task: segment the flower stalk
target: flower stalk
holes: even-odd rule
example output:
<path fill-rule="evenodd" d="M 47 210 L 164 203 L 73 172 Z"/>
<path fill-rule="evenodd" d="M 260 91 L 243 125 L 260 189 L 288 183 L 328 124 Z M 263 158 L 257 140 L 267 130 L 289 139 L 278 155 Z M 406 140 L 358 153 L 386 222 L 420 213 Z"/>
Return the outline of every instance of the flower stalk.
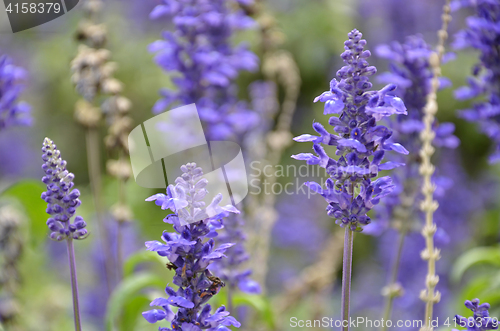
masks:
<path fill-rule="evenodd" d="M 350 297 L 351 283 L 352 265 L 353 243 L 353 231 L 348 227 L 345 228 L 344 247 L 343 260 L 342 283 L 341 315 L 343 320 L 342 325 L 342 330 L 345 331 L 349 330 L 350 306 Z"/>
<path fill-rule="evenodd" d="M 71 278 L 72 294 L 73 300 L 74 322 L 76 331 L 82 331 L 79 303 L 78 285 L 76 267 L 73 239 L 68 237 L 67 242 L 68 255 L 70 270 Z"/>
<path fill-rule="evenodd" d="M 433 307 L 435 303 L 439 302 L 441 296 L 440 292 L 435 290 L 440 278 L 436 274 L 436 262 L 440 257 L 440 250 L 434 247 L 434 235 L 437 229 L 433 219 L 433 215 L 439 204 L 433 198 L 435 186 L 432 182 L 432 176 L 435 169 L 431 162 L 431 157 L 435 150 L 432 145 L 435 135 L 432 126 L 435 120 L 435 115 L 438 110 L 437 99 L 436 93 L 439 86 L 439 77 L 441 73 L 440 65 L 442 57 L 444 53 L 444 44 L 447 37 L 447 29 L 448 25 L 451 20 L 449 0 L 447 0 L 443 8 L 442 22 L 442 26 L 438 33 L 439 42 L 438 40 L 437 52 L 433 53 L 429 60 L 433 73 L 433 77 L 431 85 L 431 90 L 427 97 L 427 101 L 424 111 L 424 129 L 421 134 L 422 146 L 420 153 L 422 159 L 422 163 L 419 170 L 423 178 L 422 192 L 424 199 L 420 206 L 425 215 L 425 224 L 422 230 L 422 234 L 425 239 L 426 247 L 421 253 L 422 259 L 427 261 L 426 289 L 422 290 L 420 297 L 426 304 L 425 313 L 424 326 L 419 330 L 424 331 L 431 331 L 433 328 L 430 323 L 433 317 Z"/>
<path fill-rule="evenodd" d="M 52 140 L 45 138 L 42 149 L 42 159 L 45 163 L 41 166 L 46 175 L 42 177 L 42 182 L 45 183 L 48 190 L 42 193 L 41 198 L 47 203 L 47 207 L 46 211 L 50 216 L 47 221 L 47 226 L 51 232 L 50 238 L 55 241 L 67 240 L 68 257 L 70 270 L 73 301 L 75 331 L 82 331 L 79 305 L 75 255 L 74 251 L 73 240 L 83 240 L 88 236 L 88 232 L 86 228 L 86 223 L 81 216 L 74 217 L 76 210 L 82 202 L 79 199 L 80 193 L 78 189 L 73 189 L 74 183 L 74 175 L 66 169 L 66 161 L 61 158 L 61 154 Z"/>

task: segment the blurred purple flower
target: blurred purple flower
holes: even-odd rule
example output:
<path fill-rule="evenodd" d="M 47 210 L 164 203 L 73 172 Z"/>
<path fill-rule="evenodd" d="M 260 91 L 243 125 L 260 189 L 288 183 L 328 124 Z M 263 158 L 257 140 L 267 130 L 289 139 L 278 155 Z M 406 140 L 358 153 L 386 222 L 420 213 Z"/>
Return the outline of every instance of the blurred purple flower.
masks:
<path fill-rule="evenodd" d="M 0 58 L 0 131 L 14 125 L 26 126 L 31 125 L 32 121 L 29 113 L 31 109 L 30 105 L 24 102 L 19 102 L 19 97 L 24 88 L 22 82 L 26 80 L 27 73 L 23 68 L 15 66 L 10 58 L 3 54 Z"/>
<path fill-rule="evenodd" d="M 499 1 L 483 0 L 458 0 L 453 3 L 454 9 L 465 7 L 471 7 L 476 11 L 475 15 L 467 18 L 467 28 L 457 33 L 453 45 L 457 49 L 468 47 L 474 48 L 480 52 L 479 58 L 480 62 L 473 67 L 472 72 L 473 76 L 468 78 L 468 86 L 458 88 L 455 92 L 455 98 L 459 100 L 465 100 L 480 96 L 484 96 L 484 101 L 475 102 L 470 109 L 463 110 L 460 115 L 468 121 L 479 123 L 482 130 L 495 144 L 495 151 L 490 157 L 490 162 L 500 162 L 500 122 L 498 114 L 500 114 L 500 67 L 498 47 L 500 43 L 500 5 Z"/>
<path fill-rule="evenodd" d="M 231 10 L 231 0 L 197 0 L 190 2 L 178 0 L 162 0 L 162 4 L 156 6 L 150 15 L 151 20 L 166 16 L 171 17 L 175 27 L 175 33 L 167 31 L 163 33 L 163 39 L 150 44 L 149 51 L 156 53 L 155 62 L 167 72 L 175 72 L 176 76 L 172 80 L 178 90 L 163 89 L 160 93 L 162 97 L 153 108 L 154 113 L 162 112 L 173 103 L 184 105 L 196 103 L 201 118 L 205 125 L 207 138 L 211 140 L 223 140 L 236 137 L 252 128 L 258 120 L 256 115 L 251 111 L 246 103 L 238 100 L 236 86 L 234 82 L 241 70 L 252 71 L 258 68 L 258 58 L 244 45 L 233 46 L 230 40 L 236 31 L 254 27 L 255 22 L 241 10 Z"/>

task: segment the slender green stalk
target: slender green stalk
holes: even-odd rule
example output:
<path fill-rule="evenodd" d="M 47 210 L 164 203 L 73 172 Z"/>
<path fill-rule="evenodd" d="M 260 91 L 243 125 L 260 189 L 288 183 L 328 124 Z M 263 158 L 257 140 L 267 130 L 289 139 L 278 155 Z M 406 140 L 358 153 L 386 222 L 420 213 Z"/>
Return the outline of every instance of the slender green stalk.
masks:
<path fill-rule="evenodd" d="M 112 265 L 113 258 L 109 247 L 106 243 L 109 237 L 107 230 L 103 222 L 102 215 L 101 179 L 99 143 L 100 141 L 98 132 L 96 128 L 88 128 L 86 134 L 86 141 L 88 164 L 89 178 L 96 214 L 97 225 L 100 233 L 101 245 L 104 253 L 105 261 L 106 284 L 107 282 L 108 293 L 111 293 Z"/>
<path fill-rule="evenodd" d="M 67 241 L 67 245 L 69 262 L 71 278 L 72 293 L 73 299 L 74 321 L 75 327 L 75 331 L 80 331 L 82 330 L 79 304 L 78 291 L 77 275 L 76 268 L 75 255 L 74 250 L 73 239 L 69 238 Z"/>
<path fill-rule="evenodd" d="M 341 331 L 348 331 L 349 327 L 350 311 L 349 313 L 350 303 L 351 277 L 352 269 L 353 238 L 353 230 L 352 232 L 348 226 L 345 228 L 344 247 L 343 261 L 342 282 L 342 291 L 341 308 L 342 324 Z"/>

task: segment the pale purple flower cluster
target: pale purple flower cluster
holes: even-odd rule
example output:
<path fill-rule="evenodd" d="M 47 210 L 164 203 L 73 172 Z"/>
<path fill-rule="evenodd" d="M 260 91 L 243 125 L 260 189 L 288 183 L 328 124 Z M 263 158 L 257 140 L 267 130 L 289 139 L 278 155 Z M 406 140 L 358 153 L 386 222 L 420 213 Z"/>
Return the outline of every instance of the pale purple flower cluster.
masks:
<path fill-rule="evenodd" d="M 465 306 L 473 312 L 473 317 L 466 318 L 459 315 L 455 315 L 455 323 L 462 327 L 466 327 L 468 331 L 476 331 L 497 330 L 498 328 L 499 321 L 495 318 L 490 317 L 488 310 L 490 309 L 490 305 L 487 303 L 480 304 L 480 300 L 476 298 L 471 301 L 467 300 L 465 302 Z"/>
<path fill-rule="evenodd" d="M 80 193 L 78 189 L 72 189 L 74 185 L 74 175 L 66 170 L 66 161 L 61 158 L 61 154 L 52 140 L 45 138 L 42 149 L 42 158 L 45 163 L 41 166 L 46 175 L 42 178 L 42 182 L 47 185 L 47 191 L 42 193 L 41 198 L 48 204 L 46 211 L 50 216 L 46 223 L 52 232 L 50 238 L 56 241 L 61 241 L 69 238 L 76 239 L 84 239 L 89 235 L 85 228 L 86 224 L 82 217 L 76 216 L 72 222 L 71 220 L 81 203 L 79 199 Z"/>
<path fill-rule="evenodd" d="M 238 288 L 243 292 L 255 294 L 259 294 L 261 291 L 260 285 L 249 277 L 252 273 L 250 269 L 242 270 L 240 268 L 243 263 L 249 259 L 249 256 L 246 251 L 244 245 L 246 237 L 242 229 L 244 224 L 243 218 L 239 215 L 231 215 L 224 220 L 224 231 L 219 234 L 217 241 L 224 244 L 229 243 L 234 243 L 234 246 L 229 249 L 226 254 L 227 258 L 216 261 L 212 270 L 217 271 L 218 275 L 226 284 L 232 288 Z"/>
<path fill-rule="evenodd" d="M 391 161 L 381 164 L 386 151 L 395 151 L 402 154 L 409 154 L 405 148 L 392 140 L 392 131 L 385 126 L 376 124 L 384 117 L 396 114 L 406 114 L 406 108 L 401 98 L 388 94 L 396 89 L 395 84 L 390 84 L 378 91 L 369 90 L 372 86 L 368 78 L 376 73 L 376 68 L 369 65 L 366 59 L 371 56 L 370 51 L 364 49 L 366 42 L 359 31 L 353 30 L 348 35 L 349 39 L 345 43 L 345 51 L 340 55 L 346 65 L 336 73 L 340 81 L 333 79 L 330 84 L 330 90 L 317 97 L 315 101 L 325 102 L 324 114 L 340 114 L 330 118 L 329 123 L 335 133 L 330 133 L 319 123 L 314 123 L 313 128 L 320 136 L 305 134 L 293 139 L 300 142 L 313 142 L 313 148 L 316 154 L 302 153 L 291 157 L 300 160 L 304 160 L 311 165 L 318 165 L 325 168 L 330 177 L 326 182 L 326 189 L 322 188 L 320 184 L 313 182 L 306 183 L 310 189 L 322 195 L 329 204 L 326 211 L 342 227 L 349 226 L 351 230 L 362 231 L 362 226 L 371 222 L 370 218 L 365 214 L 394 189 L 391 178 L 387 176 L 372 181 L 378 174 L 378 170 L 389 170 L 405 164 Z M 330 158 L 321 144 L 335 146 L 338 160 Z"/>
<path fill-rule="evenodd" d="M 26 71 L 22 68 L 14 65 L 9 57 L 3 54 L 0 58 L 0 131 L 8 127 L 17 125 L 22 126 L 26 126 L 31 125 L 32 120 L 29 114 L 31 109 L 30 105 L 24 102 L 19 102 L 18 98 L 25 87 L 21 84 L 26 78 Z"/>
<path fill-rule="evenodd" d="M 490 157 L 490 162 L 500 162 L 500 121 L 498 115 L 500 111 L 500 66 L 498 45 L 500 44 L 500 5 L 499 1 L 483 0 L 462 0 L 454 2 L 454 8 L 471 7 L 475 9 L 476 14 L 467 18 L 467 28 L 456 34 L 453 46 L 457 49 L 468 47 L 474 48 L 480 52 L 480 62 L 472 68 L 472 77 L 468 77 L 468 85 L 455 90 L 455 96 L 459 101 L 483 96 L 483 100 L 475 102 L 470 109 L 463 110 L 461 114 L 466 120 L 479 123 L 483 132 L 494 141 L 496 150 Z"/>
<path fill-rule="evenodd" d="M 252 27 L 255 22 L 241 10 L 234 11 L 231 7 L 233 0 L 162 0 L 162 4 L 156 6 L 150 15 L 153 20 L 164 16 L 172 17 L 176 32 L 165 31 L 162 39 L 150 44 L 149 51 L 156 53 L 155 62 L 166 71 L 176 73 L 172 80 L 177 90 L 164 89 L 160 91 L 162 98 L 154 105 L 153 112 L 160 113 L 173 103 L 184 105 L 196 103 L 201 118 L 205 125 L 206 134 L 209 140 L 223 140 L 236 137 L 253 127 L 258 119 L 245 102 L 238 101 L 237 90 L 234 81 L 242 70 L 254 71 L 258 66 L 258 58 L 244 45 L 233 46 L 230 41 L 235 31 Z"/>
<path fill-rule="evenodd" d="M 203 176 L 202 168 L 197 167 L 193 162 L 181 167 L 183 174 L 175 180 L 176 185 L 168 185 L 167 194 L 156 194 L 146 200 L 153 201 L 163 209 L 171 209 L 174 213 L 165 217 L 164 222 L 172 224 L 176 233 L 163 232 L 162 239 L 166 244 L 156 241 L 145 242 L 147 249 L 169 259 L 168 268 L 176 271 L 172 282 L 178 286 L 177 290 L 167 286 L 165 291 L 169 298 L 157 298 L 151 302 L 151 306 L 163 307 L 144 312 L 143 316 L 148 322 L 153 323 L 163 320 L 171 322 L 171 328 L 159 327 L 159 331 L 183 330 L 188 331 L 199 331 L 203 329 L 224 331 L 228 331 L 228 326 L 232 325 L 239 327 L 240 323 L 230 316 L 223 305 L 211 315 L 211 307 L 207 302 L 225 285 L 221 279 L 213 274 L 208 268 L 210 264 L 225 257 L 224 252 L 234 244 L 226 243 L 216 248 L 213 238 L 217 235 L 216 230 L 223 228 L 222 219 L 230 213 L 240 213 L 237 209 L 230 205 L 223 207 L 218 205 L 222 198 L 220 194 L 215 197 L 211 204 L 205 207 L 203 200 L 207 193 L 206 187 L 208 182 Z M 170 306 L 178 307 L 177 313 L 173 313 Z"/>

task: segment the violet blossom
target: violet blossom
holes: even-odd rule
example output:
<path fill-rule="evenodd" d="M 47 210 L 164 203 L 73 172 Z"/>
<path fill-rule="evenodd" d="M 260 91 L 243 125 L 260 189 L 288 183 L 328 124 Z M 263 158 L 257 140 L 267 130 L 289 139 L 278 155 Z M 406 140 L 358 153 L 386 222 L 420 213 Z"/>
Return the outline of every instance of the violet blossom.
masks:
<path fill-rule="evenodd" d="M 330 177 L 326 181 L 326 189 L 322 188 L 320 184 L 313 182 L 306 183 L 312 191 L 320 193 L 329 204 L 327 208 L 327 214 L 336 219 L 336 223 L 343 227 L 348 226 L 354 231 L 361 231 L 363 226 L 372 222 L 366 213 L 393 190 L 394 186 L 390 177 L 385 176 L 372 181 L 378 174 L 379 170 L 389 170 L 405 165 L 402 163 L 389 161 L 381 164 L 386 151 L 393 151 L 403 154 L 409 154 L 405 148 L 391 139 L 392 131 L 384 125 L 376 125 L 382 118 L 395 114 L 406 114 L 406 108 L 401 98 L 388 94 L 396 89 L 395 84 L 390 84 L 378 91 L 370 91 L 372 85 L 369 81 L 369 77 L 376 73 L 376 68 L 369 65 L 366 59 L 371 56 L 370 51 L 364 49 L 366 42 L 359 31 L 353 30 L 348 34 L 349 38 L 345 43 L 345 51 L 341 56 L 346 65 L 337 72 L 337 77 L 341 80 L 333 79 L 330 84 L 330 90 L 317 97 L 315 101 L 325 102 L 324 114 L 340 114 L 330 117 L 329 123 L 335 133 L 330 133 L 319 123 L 314 123 L 313 128 L 320 136 L 305 134 L 293 139 L 299 142 L 313 142 L 313 149 L 316 154 L 302 153 L 291 157 L 300 160 L 304 160 L 311 165 L 318 165 L 325 168 Z M 329 157 L 322 145 L 336 146 L 336 153 L 338 160 Z M 359 187 L 359 193 L 355 192 Z"/>
<path fill-rule="evenodd" d="M 166 265 L 171 270 L 176 270 L 172 283 L 178 286 L 177 291 L 167 285 L 166 290 L 167 298 L 157 298 L 151 302 L 151 306 L 158 306 L 162 309 L 154 309 L 143 313 L 144 318 L 151 323 L 165 320 L 171 323 L 171 328 L 159 327 L 160 331 L 182 330 L 187 331 L 199 331 L 203 329 L 224 331 L 228 331 L 228 326 L 232 325 L 239 327 L 240 323 L 228 313 L 223 305 L 212 314 L 211 307 L 207 302 L 225 285 L 222 280 L 211 272 L 207 267 L 212 263 L 225 257 L 224 252 L 234 244 L 226 243 L 216 247 L 213 237 L 217 235 L 217 230 L 223 227 L 222 219 L 230 213 L 240 213 L 237 209 L 230 205 L 223 207 L 217 206 L 222 198 L 220 194 L 216 196 L 210 205 L 206 206 L 203 200 L 207 193 L 205 188 L 209 182 L 203 177 L 203 171 L 194 162 L 180 167 L 183 172 L 182 176 L 177 178 L 174 185 L 170 185 L 167 189 L 167 195 L 157 194 L 145 200 L 154 202 L 164 210 L 169 209 L 175 212 L 164 219 L 166 223 L 172 224 L 175 232 L 171 233 L 165 231 L 161 237 L 165 244 L 158 241 L 150 241 L 146 242 L 147 249 L 167 258 L 171 262 Z M 177 312 L 173 313 L 170 306 L 177 307 Z"/>
<path fill-rule="evenodd" d="M 500 67 L 498 46 L 500 42 L 500 2 L 487 0 L 458 0 L 453 3 L 454 10 L 463 7 L 471 7 L 475 10 L 476 14 L 467 18 L 467 28 L 457 33 L 453 45 L 455 49 L 470 47 L 479 51 L 479 63 L 472 68 L 472 77 L 467 78 L 468 86 L 461 87 L 455 91 L 455 99 L 464 100 L 480 97 L 482 98 L 473 103 L 470 109 L 466 109 L 461 112 L 461 116 L 469 121 L 478 123 L 483 131 L 493 142 L 495 146 L 495 151 L 490 157 L 490 162 L 500 162 L 500 121 L 497 115 L 500 110 Z"/>
<path fill-rule="evenodd" d="M 165 31 L 162 39 L 150 44 L 149 51 L 156 53 L 155 61 L 164 70 L 175 75 L 172 80 L 177 90 L 163 89 L 159 92 L 162 97 L 153 108 L 154 113 L 162 112 L 172 104 L 188 105 L 195 102 L 201 118 L 205 126 L 205 130 L 208 140 L 226 140 L 230 138 L 236 138 L 256 125 L 258 119 L 246 103 L 238 100 L 236 86 L 234 82 L 241 70 L 254 71 L 258 66 L 258 58 L 244 45 L 233 46 L 230 40 L 236 31 L 254 27 L 254 21 L 241 10 L 232 10 L 233 0 L 194 0 L 190 1 L 174 0 L 163 0 L 151 13 L 149 18 L 156 19 L 166 16 L 171 18 L 175 26 L 175 32 Z"/>

